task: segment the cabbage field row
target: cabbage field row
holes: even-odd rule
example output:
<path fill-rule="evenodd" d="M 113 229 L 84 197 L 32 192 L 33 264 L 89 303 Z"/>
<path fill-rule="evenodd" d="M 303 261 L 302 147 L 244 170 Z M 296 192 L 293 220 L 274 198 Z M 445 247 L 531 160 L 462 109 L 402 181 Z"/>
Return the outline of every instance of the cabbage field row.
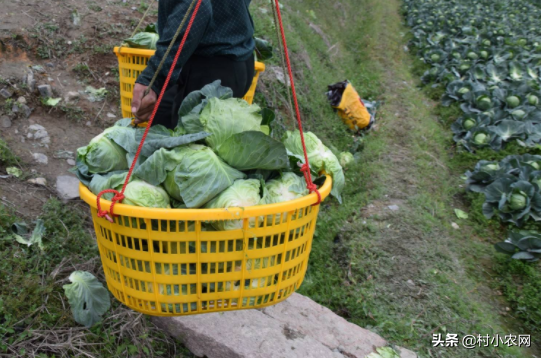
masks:
<path fill-rule="evenodd" d="M 467 151 L 475 154 L 480 161 L 467 174 L 467 190 L 485 195 L 485 201 L 481 210 L 486 218 L 497 220 L 510 229 L 505 241 L 495 245 L 497 250 L 511 254 L 513 258 L 532 261 L 540 258 L 540 103 L 540 6 L 525 0 L 405 0 L 405 15 L 412 34 L 409 49 L 428 67 L 421 79 L 425 85 L 445 89 L 441 99 L 442 106 L 458 106 L 462 114 L 451 126 L 458 151 Z M 487 157 L 489 152 L 506 150 L 510 155 L 501 160 L 488 160 L 499 156 Z"/>

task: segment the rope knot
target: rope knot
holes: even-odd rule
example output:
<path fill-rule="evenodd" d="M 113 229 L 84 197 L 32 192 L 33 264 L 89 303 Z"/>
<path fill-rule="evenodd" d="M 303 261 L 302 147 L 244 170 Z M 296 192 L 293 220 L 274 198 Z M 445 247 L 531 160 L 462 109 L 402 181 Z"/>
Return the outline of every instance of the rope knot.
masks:
<path fill-rule="evenodd" d="M 124 195 L 116 190 L 110 189 L 106 189 L 108 190 L 104 190 L 97 195 L 97 216 L 101 218 L 105 218 L 112 223 L 114 222 L 113 218 L 111 218 L 116 216 L 113 212 L 113 210 L 115 203 L 123 200 L 124 199 Z M 101 209 L 101 202 L 100 200 L 103 195 L 109 193 L 114 194 L 114 195 L 112 199 L 112 203 L 110 209 L 110 214 L 106 211 Z"/>
<path fill-rule="evenodd" d="M 122 202 L 120 201 L 124 200 L 125 196 L 121 193 L 118 193 L 114 195 L 112 199 L 112 202 Z"/>
<path fill-rule="evenodd" d="M 310 172 L 310 167 L 308 163 L 303 163 L 305 164 L 301 165 L 300 170 L 301 171 L 305 173 L 306 173 Z"/>
<path fill-rule="evenodd" d="M 317 202 L 312 206 L 316 206 L 320 204 L 321 202 L 321 195 L 319 191 L 317 190 L 318 188 L 316 184 L 312 183 L 308 184 L 307 183 L 307 187 L 310 193 L 316 193 L 318 197 L 318 198 Z"/>
<path fill-rule="evenodd" d="M 306 186 L 309 191 L 309 193 L 316 193 L 318 197 L 318 200 L 313 206 L 319 205 L 321 202 L 321 195 L 317 189 L 318 189 L 317 185 L 313 183 L 311 178 L 310 175 L 310 167 L 308 163 L 303 163 L 305 164 L 300 165 L 300 171 L 303 172 L 307 185 Z"/>

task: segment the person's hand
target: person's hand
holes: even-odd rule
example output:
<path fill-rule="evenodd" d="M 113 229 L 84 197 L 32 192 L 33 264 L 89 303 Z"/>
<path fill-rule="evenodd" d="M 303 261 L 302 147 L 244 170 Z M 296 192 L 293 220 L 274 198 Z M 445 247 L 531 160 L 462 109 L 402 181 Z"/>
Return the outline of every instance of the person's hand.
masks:
<path fill-rule="evenodd" d="M 132 104 L 132 112 L 135 116 L 135 120 L 134 122 L 136 125 L 140 123 L 146 122 L 149 118 L 153 111 L 157 100 L 157 96 L 155 92 L 151 89 L 149 89 L 149 93 L 144 97 L 144 92 L 147 90 L 148 86 L 136 83 L 134 87 L 133 93 Z"/>

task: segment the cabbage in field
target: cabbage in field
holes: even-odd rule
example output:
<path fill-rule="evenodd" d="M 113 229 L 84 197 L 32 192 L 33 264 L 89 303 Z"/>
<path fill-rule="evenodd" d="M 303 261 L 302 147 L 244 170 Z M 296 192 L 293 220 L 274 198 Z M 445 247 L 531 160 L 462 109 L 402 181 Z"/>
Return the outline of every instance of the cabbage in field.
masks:
<path fill-rule="evenodd" d="M 520 0 L 500 1 L 491 6 L 466 0 L 450 2 L 445 0 L 424 1 L 414 0 L 405 0 L 406 17 L 408 25 L 412 27 L 411 48 L 429 67 L 422 77 L 423 83 L 446 89 L 441 102 L 445 107 L 456 103 L 465 114 L 452 125 L 455 141 L 462 144 L 471 152 L 486 147 L 498 151 L 508 143 L 515 142 L 524 147 L 534 147 L 540 144 L 540 28 L 539 24 L 540 7 Z M 479 127 L 477 133 L 467 134 L 473 127 Z"/>

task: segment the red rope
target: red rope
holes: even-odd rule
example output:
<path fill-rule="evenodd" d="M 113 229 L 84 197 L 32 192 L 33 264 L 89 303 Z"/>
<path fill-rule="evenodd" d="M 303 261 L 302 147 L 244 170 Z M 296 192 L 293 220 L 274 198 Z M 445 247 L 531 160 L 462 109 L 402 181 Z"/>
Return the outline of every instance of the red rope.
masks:
<path fill-rule="evenodd" d="M 184 46 L 202 1 L 203 0 L 198 0 L 192 15 L 182 39 L 173 62 L 156 103 L 153 111 L 148 121 L 148 123 L 136 153 L 121 191 L 120 193 L 116 190 L 110 189 L 100 192 L 97 197 L 97 201 L 98 217 L 105 217 L 108 221 L 113 222 L 112 217 L 115 217 L 114 211 L 114 205 L 118 202 L 123 200 L 126 187 L 129 181 L 142 148 L 157 111 L 170 80 L 179 57 Z M 101 210 L 100 199 L 102 195 L 107 193 L 113 193 L 115 194 L 111 201 L 110 211 L 111 217 L 109 215 L 106 211 Z"/>
<path fill-rule="evenodd" d="M 317 187 L 312 181 L 308 157 L 304 137 L 302 126 L 301 117 L 296 92 L 292 70 L 289 56 L 287 43 L 281 15 L 279 1 L 275 0 L 275 5 L 280 29 L 284 48 L 284 52 L 289 75 L 295 109 L 304 155 L 305 161 L 301 168 L 305 178 L 309 192 L 315 192 L 318 197 L 318 201 L 313 205 L 319 205 L 321 202 L 321 195 L 317 189 Z"/>

